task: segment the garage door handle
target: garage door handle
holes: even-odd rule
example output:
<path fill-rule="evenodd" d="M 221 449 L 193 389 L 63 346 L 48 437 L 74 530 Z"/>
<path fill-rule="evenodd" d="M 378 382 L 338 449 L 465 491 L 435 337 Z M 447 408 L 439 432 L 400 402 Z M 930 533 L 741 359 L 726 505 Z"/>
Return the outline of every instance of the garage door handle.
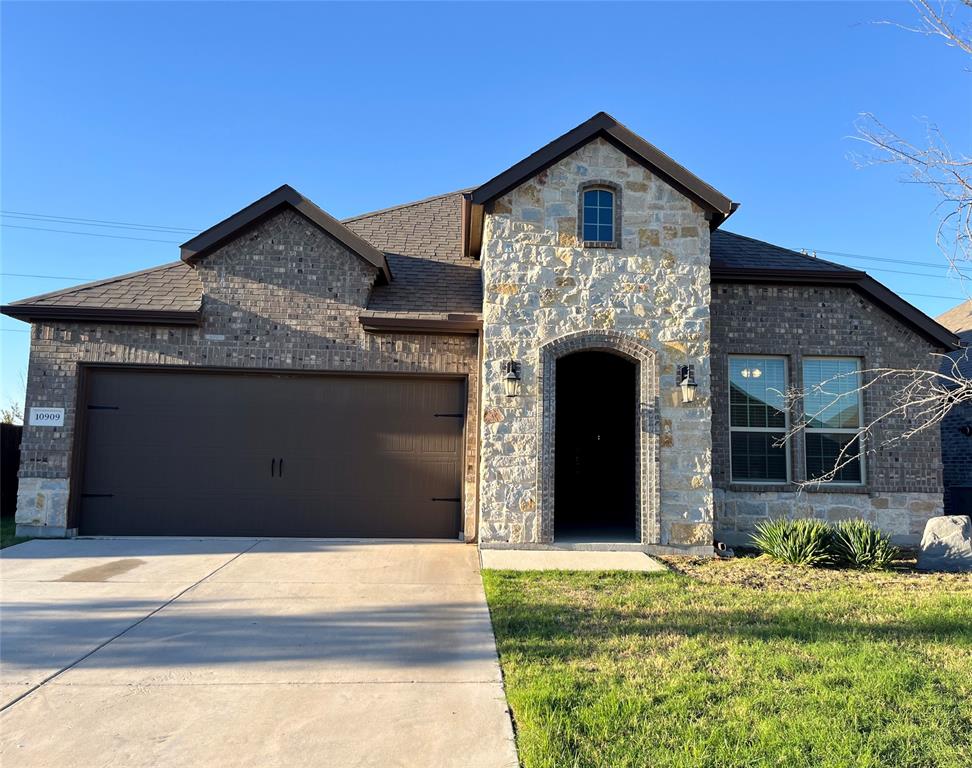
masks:
<path fill-rule="evenodd" d="M 284 461 L 281 457 L 279 461 L 278 476 L 281 477 L 283 476 Z"/>
<path fill-rule="evenodd" d="M 275 477 L 275 472 L 276 460 L 274 457 L 271 462 L 271 477 Z"/>

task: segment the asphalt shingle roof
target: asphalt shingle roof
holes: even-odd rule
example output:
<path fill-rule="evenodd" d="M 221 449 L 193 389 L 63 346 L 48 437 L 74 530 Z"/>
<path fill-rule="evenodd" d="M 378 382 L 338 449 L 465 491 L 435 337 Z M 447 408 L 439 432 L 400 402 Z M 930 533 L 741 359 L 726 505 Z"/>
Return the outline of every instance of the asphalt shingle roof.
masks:
<path fill-rule="evenodd" d="M 60 308 L 115 309 L 138 311 L 180 311 L 195 312 L 201 309 L 202 287 L 195 271 L 184 262 L 180 261 L 161 266 L 85 284 L 13 302 L 11 306 L 30 306 Z"/>
<path fill-rule="evenodd" d="M 462 253 L 461 211 L 463 192 L 459 191 L 353 217 L 342 221 L 344 225 L 379 249 L 393 253 L 426 258 L 465 260 Z"/>
<path fill-rule="evenodd" d="M 738 234 L 721 230 L 716 230 L 711 233 L 710 244 L 710 258 L 713 267 L 719 267 L 736 269 L 811 270 L 825 272 L 843 271 L 854 272 L 851 268 Z"/>
<path fill-rule="evenodd" d="M 459 260 L 438 260 L 393 254 L 388 253 L 387 257 L 394 278 L 390 284 L 374 287 L 367 309 L 378 312 L 472 313 L 481 313 L 483 294 L 479 262 L 471 259 Z"/>
<path fill-rule="evenodd" d="M 370 314 L 420 317 L 443 317 L 450 314 L 479 314 L 482 310 L 482 290 L 480 261 L 463 257 L 461 224 L 463 192 L 459 191 L 346 219 L 342 223 L 385 254 L 393 276 L 391 284 L 375 286 L 367 309 Z M 203 290 L 194 270 L 181 261 L 159 267 L 46 294 L 14 303 L 12 307 L 20 306 L 89 308 L 94 309 L 200 311 Z M 717 230 L 711 233 L 711 259 L 713 269 L 760 269 L 856 273 L 853 269 L 731 232 Z"/>

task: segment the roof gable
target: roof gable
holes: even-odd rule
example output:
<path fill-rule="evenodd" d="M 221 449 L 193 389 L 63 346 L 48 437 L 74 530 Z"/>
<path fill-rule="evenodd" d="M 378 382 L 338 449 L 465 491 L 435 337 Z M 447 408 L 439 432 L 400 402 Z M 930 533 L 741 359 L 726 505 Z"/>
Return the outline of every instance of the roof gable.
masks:
<path fill-rule="evenodd" d="M 471 192 L 469 198 L 474 205 L 485 205 L 511 190 L 598 137 L 602 137 L 630 157 L 639 162 L 670 185 L 708 211 L 712 228 L 716 228 L 739 207 L 730 199 L 679 164 L 670 157 L 604 112 L 599 112 L 591 118 L 543 147 Z"/>
<path fill-rule="evenodd" d="M 821 259 L 730 232 L 712 232 L 710 251 L 710 273 L 712 282 L 764 283 L 841 286 L 851 288 L 874 303 L 933 343 L 947 350 L 955 349 L 959 339 L 947 329 L 864 272 Z"/>
<path fill-rule="evenodd" d="M 181 259 L 188 263 L 204 257 L 242 232 L 285 206 L 292 208 L 364 260 L 379 269 L 381 283 L 386 283 L 391 280 L 391 272 L 384 254 L 336 219 L 325 212 L 290 186 L 285 184 L 181 245 Z"/>

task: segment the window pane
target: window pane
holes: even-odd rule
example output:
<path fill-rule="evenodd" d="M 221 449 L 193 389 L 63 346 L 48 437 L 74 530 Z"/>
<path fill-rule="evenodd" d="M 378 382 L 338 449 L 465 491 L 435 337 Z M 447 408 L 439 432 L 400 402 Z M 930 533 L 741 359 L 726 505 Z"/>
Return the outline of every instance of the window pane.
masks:
<path fill-rule="evenodd" d="M 784 433 L 752 432 L 733 431 L 731 435 L 731 464 L 733 481 L 744 481 L 783 482 L 787 481 L 786 460 L 786 449 L 785 445 L 775 446 L 784 439 Z"/>
<path fill-rule="evenodd" d="M 597 205 L 598 195 L 598 190 L 589 190 L 584 193 L 584 207 L 592 207 Z"/>
<path fill-rule="evenodd" d="M 860 381 L 859 360 L 849 359 L 829 358 L 805 360 L 803 366 L 804 388 L 805 392 L 804 407 L 809 426 L 813 428 L 860 428 L 860 394 L 858 390 Z"/>
<path fill-rule="evenodd" d="M 584 227 L 584 241 L 595 241 L 598 239 L 597 234 L 597 230 L 598 228 L 596 224 L 590 223 L 585 222 Z"/>
<path fill-rule="evenodd" d="M 786 424 L 785 407 L 786 374 L 784 361 L 780 359 L 772 359 L 732 357 L 730 361 L 730 409 L 731 427 L 764 427 L 784 429 Z"/>
<path fill-rule="evenodd" d="M 598 228 L 599 232 L 598 240 L 604 242 L 609 242 L 613 241 L 613 227 L 610 225 L 605 226 L 603 224 Z"/>
<path fill-rule="evenodd" d="M 611 192 L 603 190 L 598 190 L 599 205 L 603 207 L 612 207 L 613 203 L 613 195 Z"/>
<path fill-rule="evenodd" d="M 856 435 L 811 432 L 805 433 L 807 475 L 809 479 L 816 479 L 833 470 L 838 463 L 845 464 L 835 475 L 833 482 L 846 483 L 860 483 L 862 479 L 861 469 L 860 442 Z M 841 457 L 841 451 L 847 446 L 846 453 Z"/>

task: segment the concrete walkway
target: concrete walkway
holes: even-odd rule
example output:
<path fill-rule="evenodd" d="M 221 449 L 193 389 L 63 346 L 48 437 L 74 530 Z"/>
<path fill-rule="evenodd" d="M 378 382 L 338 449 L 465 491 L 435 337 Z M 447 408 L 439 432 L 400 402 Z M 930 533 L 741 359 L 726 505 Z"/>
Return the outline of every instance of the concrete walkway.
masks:
<path fill-rule="evenodd" d="M 668 569 L 661 563 L 642 552 L 626 551 L 597 551 L 566 549 L 518 550 L 499 549 L 484 549 L 480 552 L 482 567 L 486 569 L 515 570 L 521 571 L 560 570 L 593 571 L 613 570 L 647 572 L 663 572 Z"/>
<path fill-rule="evenodd" d="M 0 565 L 0 762 L 4 767 L 52 765 L 89 766 L 517 766 L 516 755 L 475 548 L 455 543 L 344 543 L 306 540 L 132 540 L 31 541 L 2 551 Z"/>

